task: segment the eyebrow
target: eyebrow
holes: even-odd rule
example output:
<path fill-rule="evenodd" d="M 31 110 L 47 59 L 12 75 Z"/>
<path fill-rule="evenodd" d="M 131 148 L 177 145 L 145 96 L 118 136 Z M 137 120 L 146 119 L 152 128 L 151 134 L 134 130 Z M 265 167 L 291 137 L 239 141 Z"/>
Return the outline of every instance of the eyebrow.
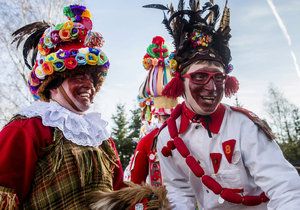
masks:
<path fill-rule="evenodd" d="M 204 68 L 200 68 L 190 73 L 200 72 L 198 71 L 205 71 L 203 72 L 208 71 L 213 71 L 223 73 L 225 72 L 220 71 L 220 69 L 219 68 L 207 67 L 202 67 Z"/>

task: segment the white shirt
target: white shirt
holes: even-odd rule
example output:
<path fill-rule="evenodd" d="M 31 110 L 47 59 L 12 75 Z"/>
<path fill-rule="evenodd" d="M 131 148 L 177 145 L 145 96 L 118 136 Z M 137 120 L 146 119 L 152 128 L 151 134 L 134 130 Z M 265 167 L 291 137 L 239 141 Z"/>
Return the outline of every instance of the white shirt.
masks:
<path fill-rule="evenodd" d="M 168 192 L 168 197 L 174 210 L 195 210 L 195 199 L 205 210 L 220 209 L 240 210 L 244 209 L 251 210 L 257 209 L 261 210 L 265 209 L 288 210 L 300 210 L 300 177 L 292 165 L 284 158 L 282 153 L 275 141 L 268 140 L 266 136 L 248 117 L 241 113 L 232 110 L 227 106 L 218 134 L 212 133 L 212 138 L 209 138 L 207 130 L 200 124 L 191 122 L 185 133 L 179 135 L 183 140 L 193 156 L 199 161 L 206 174 L 212 177 L 221 184 L 223 188 L 240 188 L 244 190 L 243 195 L 259 195 L 260 193 L 265 192 L 270 201 L 256 206 L 246 206 L 239 204 L 234 204 L 224 201 L 221 205 L 218 201 L 220 195 L 216 195 L 202 184 L 201 179 L 197 177 L 191 172 L 184 159 L 175 148 L 172 152 L 172 156 L 164 157 L 160 151 L 167 143 L 167 141 L 171 139 L 167 127 L 162 130 L 158 138 L 157 147 L 163 180 Z M 231 164 L 228 162 L 223 151 L 222 143 L 231 139 L 236 140 Z M 210 153 L 222 153 L 222 158 L 218 172 L 215 174 L 212 162 L 210 158 Z M 177 127 L 179 130 L 181 115 L 176 121 Z"/>

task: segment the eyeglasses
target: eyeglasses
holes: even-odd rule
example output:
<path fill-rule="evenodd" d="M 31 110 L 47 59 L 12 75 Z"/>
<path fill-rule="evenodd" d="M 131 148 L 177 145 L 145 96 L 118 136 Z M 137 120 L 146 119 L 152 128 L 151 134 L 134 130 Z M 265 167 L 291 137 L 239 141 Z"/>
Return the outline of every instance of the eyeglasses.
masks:
<path fill-rule="evenodd" d="M 225 82 L 227 76 L 223 73 L 219 72 L 199 71 L 195 71 L 197 72 L 191 72 L 193 73 L 186 74 L 181 77 L 185 78 L 189 78 L 192 83 L 199 85 L 203 85 L 207 84 L 210 80 L 212 77 L 215 84 L 216 85 L 223 85 Z"/>

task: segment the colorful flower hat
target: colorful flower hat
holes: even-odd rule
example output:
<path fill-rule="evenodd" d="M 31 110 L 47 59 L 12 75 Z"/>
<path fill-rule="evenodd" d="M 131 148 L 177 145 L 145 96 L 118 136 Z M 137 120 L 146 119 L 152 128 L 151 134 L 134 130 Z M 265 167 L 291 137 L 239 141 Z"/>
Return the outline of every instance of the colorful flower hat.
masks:
<path fill-rule="evenodd" d="M 87 71 L 93 69 L 94 73 L 96 90 L 99 90 L 109 67 L 109 60 L 101 48 L 105 42 L 101 34 L 96 32 L 91 31 L 92 27 L 91 14 L 85 6 L 75 5 L 65 6 L 63 11 L 68 19 L 66 22 L 51 26 L 44 22 L 38 22 L 25 26 L 14 33 L 15 38 L 13 42 L 18 40 L 18 44 L 23 40 L 19 40 L 26 34 L 28 37 L 23 46 L 23 52 L 25 63 L 31 70 L 28 81 L 31 93 L 38 98 L 38 95 L 41 100 L 49 100 L 47 94 L 45 94 L 47 87 L 52 81 L 58 77 L 65 78 L 79 71 L 83 71 L 83 69 Z M 33 49 L 32 65 L 29 65 L 27 58 L 30 47 Z M 27 43 L 36 43 L 31 45 Z"/>
<path fill-rule="evenodd" d="M 163 96 L 162 92 L 164 88 L 169 82 L 172 78 L 172 73 L 169 67 L 169 52 L 165 44 L 164 45 L 165 40 L 160 36 L 155 36 L 152 41 L 152 43 L 148 46 L 147 51 L 143 59 L 143 64 L 144 68 L 149 72 L 145 80 L 140 87 L 138 99 L 140 103 L 140 107 L 142 108 L 142 118 L 150 123 L 153 114 L 156 115 L 169 115 L 173 109 L 177 104 L 177 99 L 173 98 L 169 98 L 165 96 Z"/>
<path fill-rule="evenodd" d="M 171 68 L 175 75 L 174 79 L 168 84 L 163 93 L 165 95 L 171 97 L 176 97 L 183 94 L 183 88 L 182 75 L 186 73 L 188 66 L 196 61 L 205 60 L 217 61 L 223 66 L 226 74 L 228 74 L 234 69 L 230 63 L 231 59 L 231 53 L 228 44 L 231 37 L 229 24 L 230 20 L 230 12 L 226 2 L 222 17 L 218 28 L 215 27 L 219 17 L 219 6 L 212 3 L 214 1 L 206 2 L 201 10 L 199 0 L 189 0 L 189 8 L 185 9 L 183 1 L 179 1 L 178 9 L 176 12 L 171 4 L 169 7 L 159 4 L 154 4 L 146 5 L 143 7 L 159 9 L 166 11 L 171 15 L 168 19 L 165 14 L 163 22 L 172 38 L 175 50 Z M 225 87 L 225 95 L 229 97 L 238 91 L 238 82 L 235 77 L 227 76 Z"/>

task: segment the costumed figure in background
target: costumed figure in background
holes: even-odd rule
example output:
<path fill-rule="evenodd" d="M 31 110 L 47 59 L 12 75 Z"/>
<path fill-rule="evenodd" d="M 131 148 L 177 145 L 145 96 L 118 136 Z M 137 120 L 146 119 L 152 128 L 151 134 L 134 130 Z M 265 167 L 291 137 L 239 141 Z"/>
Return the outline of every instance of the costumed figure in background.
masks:
<path fill-rule="evenodd" d="M 94 199 L 95 203 L 92 205 L 92 209 L 99 210 L 104 210 L 108 209 L 117 210 L 121 209 L 140 210 L 146 209 L 157 210 L 165 210 L 169 209 L 169 203 L 166 197 L 166 192 L 165 188 L 161 186 L 161 180 L 159 168 L 159 165 L 156 158 L 149 160 L 150 157 L 156 157 L 154 138 L 159 129 L 157 122 L 154 129 L 152 124 L 153 116 L 157 116 L 160 122 L 161 121 L 170 114 L 173 107 L 177 104 L 175 99 L 168 99 L 161 95 L 164 87 L 171 79 L 170 71 L 165 64 L 169 54 L 162 37 L 157 36 L 153 38 L 152 44 L 147 49 L 147 53 L 144 57 L 143 63 L 148 73 L 146 79 L 139 89 L 139 94 L 138 99 L 140 103 L 141 110 L 141 117 L 147 126 L 146 133 L 151 132 L 138 143 L 136 151 L 132 157 L 130 163 L 126 168 L 124 174 L 124 181 L 134 181 L 132 182 L 125 182 L 130 186 L 117 191 L 106 193 L 101 193 L 95 194 Z M 152 180 L 151 185 L 139 185 L 143 182 L 145 182 L 148 172 L 148 164 L 152 169 Z M 151 131 L 147 130 L 151 127 Z M 153 154 L 150 155 L 151 150 Z"/>
<path fill-rule="evenodd" d="M 189 8 L 184 8 L 184 1 L 180 0 L 176 12 L 172 5 L 168 6 L 154 4 L 143 7 L 160 9 L 167 11 L 170 17 L 165 16 L 163 22 L 174 41 L 175 51 L 174 60 L 178 65 L 174 68 L 175 76 L 168 84 L 163 91 L 164 96 L 174 97 L 183 96 L 184 102 L 176 107 L 158 135 L 157 148 L 164 185 L 167 189 L 171 207 L 178 210 L 195 209 L 195 201 L 196 199 L 205 210 L 214 209 L 258 209 L 295 210 L 300 208 L 300 178 L 295 169 L 284 157 L 279 147 L 275 141 L 275 137 L 266 123 L 251 112 L 242 108 L 229 106 L 220 102 L 224 96 L 229 97 L 238 91 L 238 81 L 228 74 L 232 71 L 231 60 L 231 54 L 228 44 L 230 37 L 229 16 L 229 9 L 226 2 L 219 27 L 216 26 L 219 15 L 219 7 L 212 1 L 205 3 L 201 10 L 199 0 L 189 0 Z"/>
<path fill-rule="evenodd" d="M 13 33 L 14 39 L 18 47 L 23 41 L 23 55 L 26 66 L 31 70 L 28 82 L 31 92 L 37 100 L 29 106 L 20 111 L 3 129 L 0 134 L 0 209 L 88 209 L 89 205 L 87 194 L 96 191 L 110 191 L 122 187 L 123 171 L 114 144 L 106 130 L 107 122 L 102 119 L 99 113 L 86 113 L 93 101 L 94 97 L 101 87 L 109 67 L 109 61 L 101 48 L 104 42 L 101 34 L 92 31 L 91 14 L 85 6 L 75 5 L 65 6 L 63 11 L 69 21 L 53 26 L 45 22 L 37 22 L 24 26 Z"/>
<path fill-rule="evenodd" d="M 177 100 L 174 98 L 168 98 L 162 95 L 162 90 L 172 78 L 172 72 L 170 72 L 169 63 L 169 53 L 167 48 L 164 44 L 164 39 L 159 36 L 153 37 L 152 43 L 148 46 L 146 54 L 143 59 L 143 66 L 149 72 L 145 80 L 140 87 L 138 98 L 144 100 L 140 105 L 143 109 L 142 113 L 142 118 L 147 124 L 151 124 L 151 130 L 147 129 L 146 135 L 138 142 L 134 155 L 130 164 L 131 181 L 137 184 L 146 183 L 146 179 L 151 186 L 161 186 L 162 182 L 158 159 L 156 153 L 156 138 L 160 127 L 170 115 L 172 110 L 177 104 Z M 173 54 L 171 54 L 171 59 Z"/>

